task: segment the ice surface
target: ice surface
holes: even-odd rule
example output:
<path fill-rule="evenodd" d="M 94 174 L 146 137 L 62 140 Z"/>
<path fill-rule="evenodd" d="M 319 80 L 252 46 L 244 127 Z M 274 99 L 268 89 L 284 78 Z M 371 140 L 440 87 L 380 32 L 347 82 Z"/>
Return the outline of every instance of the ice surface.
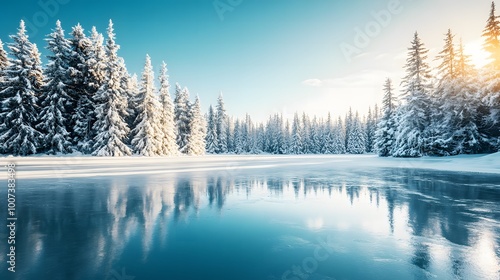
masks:
<path fill-rule="evenodd" d="M 463 172 L 493 173 L 500 174 L 500 153 L 486 155 L 464 155 L 448 157 L 398 158 L 381 158 L 375 155 L 312 155 L 290 156 L 258 155 L 213 155 L 194 157 L 183 156 L 175 157 L 99 157 L 67 156 L 1 157 L 4 166 L 11 162 L 16 164 L 17 178 L 66 178 L 149 174 L 162 174 L 182 172 L 235 172 L 247 169 L 260 170 L 292 168 L 303 170 L 332 169 L 348 168 L 352 170 L 377 167 L 386 168 L 430 169 L 435 170 Z M 0 178 L 6 178 L 8 172 L 0 172 Z"/>

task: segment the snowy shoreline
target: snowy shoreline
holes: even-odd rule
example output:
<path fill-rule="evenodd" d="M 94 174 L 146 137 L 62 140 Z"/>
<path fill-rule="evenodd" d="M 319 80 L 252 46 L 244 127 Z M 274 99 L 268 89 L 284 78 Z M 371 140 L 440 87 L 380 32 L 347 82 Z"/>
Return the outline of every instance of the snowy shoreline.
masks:
<path fill-rule="evenodd" d="M 500 174 L 500 153 L 485 155 L 464 155 L 448 157 L 398 158 L 381 158 L 375 155 L 256 155 L 212 155 L 193 157 L 184 156 L 174 157 L 95 157 L 69 156 L 65 157 L 49 156 L 17 157 L 1 157 L 2 167 L 13 162 L 16 166 L 16 179 L 48 179 L 138 175 L 178 173 L 187 172 L 226 172 L 230 173 L 247 169 L 272 169 L 299 168 L 303 170 L 314 170 L 327 168 L 338 169 L 347 168 L 351 169 L 368 168 L 404 168 L 423 169 L 469 173 L 481 173 Z M 0 178 L 7 179 L 7 172 L 1 172 Z"/>

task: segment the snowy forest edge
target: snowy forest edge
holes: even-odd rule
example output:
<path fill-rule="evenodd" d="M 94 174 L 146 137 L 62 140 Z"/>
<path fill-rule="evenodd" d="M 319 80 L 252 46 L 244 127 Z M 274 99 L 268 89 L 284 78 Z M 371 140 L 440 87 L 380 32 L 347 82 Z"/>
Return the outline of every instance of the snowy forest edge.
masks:
<path fill-rule="evenodd" d="M 400 94 L 396 94 L 392 81 L 388 78 L 383 86 L 384 96 L 381 108 L 370 108 L 367 117 L 351 111 L 343 118 L 332 118 L 330 114 L 325 118 L 296 113 L 291 121 L 279 114 L 271 115 L 266 123 L 255 123 L 249 115 L 242 119 L 235 119 L 227 115 L 222 93 L 218 99 L 215 108 L 211 106 L 206 114 L 201 113 L 200 98 L 191 103 L 188 89 L 177 84 L 172 100 L 167 65 L 163 63 L 156 82 L 150 57 L 146 56 L 144 70 L 140 79 L 128 73 L 124 59 L 119 56 L 113 24 L 110 20 L 106 38 L 93 27 L 87 36 L 80 24 L 72 28 L 71 36 L 67 38 L 59 21 L 51 34 L 47 35 L 48 64 L 43 65 L 36 45 L 30 42 L 22 20 L 17 34 L 12 36 L 6 52 L 0 40 L 0 154 L 25 156 L 35 154 L 85 154 L 97 156 L 160 156 L 218 154 L 352 154 L 375 153 L 380 156 L 411 157 L 488 153 L 498 152 L 500 142 L 500 25 L 493 2 L 484 32 L 485 48 L 491 55 L 491 63 L 482 69 L 472 67 L 460 41 L 457 45 L 451 29 L 445 35 L 444 46 L 436 59 L 441 63 L 437 69 L 431 69 L 425 46 L 416 31 L 409 47 L 405 70 L 406 74 L 401 85 Z M 433 70 L 439 74 L 433 76 Z"/>

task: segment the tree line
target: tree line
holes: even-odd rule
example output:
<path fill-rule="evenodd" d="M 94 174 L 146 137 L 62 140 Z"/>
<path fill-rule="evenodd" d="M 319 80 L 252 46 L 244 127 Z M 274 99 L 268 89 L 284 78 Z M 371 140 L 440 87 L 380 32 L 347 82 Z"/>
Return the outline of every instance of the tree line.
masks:
<path fill-rule="evenodd" d="M 472 66 L 461 41 L 457 45 L 451 29 L 445 34 L 444 47 L 436 59 L 440 62 L 434 77 L 428 61 L 427 50 L 416 32 L 410 45 L 400 94 L 396 93 L 392 81 L 388 78 L 383 87 L 385 93 L 381 110 L 375 105 L 364 117 L 351 110 L 342 118 L 329 115 L 325 118 L 295 113 L 292 120 L 275 113 L 262 123 L 254 122 L 249 115 L 242 119 L 228 117 L 221 93 L 215 107 L 211 106 L 206 114 L 202 114 L 199 97 L 192 103 L 188 88 L 176 84 L 174 98 L 171 97 L 167 65 L 163 62 L 156 80 L 150 57 L 146 56 L 143 73 L 140 78 L 127 72 L 124 59 L 118 55 L 119 46 L 116 42 L 113 24 L 110 20 L 106 38 L 93 27 L 87 36 L 80 24 L 72 28 L 71 36 L 67 38 L 59 21 L 51 34 L 47 35 L 48 63 L 43 67 L 37 46 L 29 41 L 23 20 L 8 46 L 9 54 L 5 51 L 0 40 L 0 153 L 13 155 L 82 153 L 98 156 L 125 156 L 134 154 L 146 156 L 194 155 L 235 153 L 308 154 L 351 154 L 376 153 L 381 156 L 416 157 L 427 155 L 438 156 L 495 152 L 500 144 L 500 26 L 493 1 L 484 33 L 485 48 L 491 55 L 491 62 L 481 70 Z"/>

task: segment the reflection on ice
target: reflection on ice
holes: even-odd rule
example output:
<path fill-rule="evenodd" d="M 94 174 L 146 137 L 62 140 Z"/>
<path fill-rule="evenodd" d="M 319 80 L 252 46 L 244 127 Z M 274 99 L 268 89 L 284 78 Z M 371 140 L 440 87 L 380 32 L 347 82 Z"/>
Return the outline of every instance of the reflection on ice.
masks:
<path fill-rule="evenodd" d="M 20 188 L 18 249 L 20 278 L 38 275 L 41 268 L 48 271 L 49 279 L 78 279 L 105 278 L 117 265 L 130 267 L 154 265 L 155 269 L 182 277 L 182 267 L 159 265 L 157 260 L 177 258 L 194 261 L 193 256 L 206 260 L 211 259 L 207 255 L 226 261 L 235 261 L 235 255 L 217 250 L 202 242 L 218 240 L 220 246 L 249 257 L 255 255 L 255 265 L 263 264 L 262 257 L 271 252 L 280 256 L 269 261 L 269 267 L 262 269 L 262 273 L 280 275 L 280 269 L 288 267 L 296 261 L 289 260 L 291 252 L 308 255 L 305 244 L 313 243 L 318 234 L 333 233 L 343 250 L 338 252 L 348 260 L 355 254 L 369 258 L 375 270 L 380 265 L 397 266 L 418 278 L 432 275 L 439 278 L 494 279 L 500 275 L 500 189 L 490 187 L 499 179 L 494 177 L 471 178 L 471 176 L 437 172 L 388 169 L 367 171 L 363 173 L 325 171 L 320 173 L 268 174 L 245 173 L 232 175 L 202 173 L 178 175 L 96 179 L 83 182 L 67 180 L 54 187 L 46 188 L 51 182 L 29 182 L 34 187 L 24 191 Z M 330 277 L 343 275 L 339 266 L 324 266 L 322 273 Z M 186 248 L 192 241 L 205 249 Z M 6 251 L 6 242 L 0 242 L 0 251 Z M 248 235 L 243 242 L 238 241 L 242 234 Z M 475 211 L 486 205 L 488 211 Z M 1 229 L 0 235 L 5 237 L 5 229 Z M 0 204 L 0 211 L 4 211 L 6 206 Z"/>

